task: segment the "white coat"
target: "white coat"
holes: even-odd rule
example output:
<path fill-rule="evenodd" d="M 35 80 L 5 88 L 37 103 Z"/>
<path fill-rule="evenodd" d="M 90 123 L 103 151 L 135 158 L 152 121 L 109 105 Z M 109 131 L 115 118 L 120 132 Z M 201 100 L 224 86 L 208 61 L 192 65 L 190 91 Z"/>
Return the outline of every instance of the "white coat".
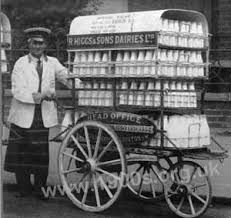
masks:
<path fill-rule="evenodd" d="M 30 128 L 32 124 L 34 116 L 35 108 L 35 103 L 33 99 L 32 94 L 38 92 L 39 84 L 39 79 L 35 64 L 31 60 L 31 55 L 25 55 L 17 60 L 14 67 L 11 78 L 12 84 L 12 91 L 13 97 L 9 114 L 8 121 L 23 128 Z M 67 75 L 67 70 L 56 58 L 47 56 L 43 60 L 43 70 L 41 86 L 41 92 L 48 91 L 55 92 L 55 78 L 64 84 L 69 85 L 66 79 Z M 48 128 L 54 126 L 58 124 L 57 109 L 53 101 L 42 101 L 41 105 L 43 125 Z"/>

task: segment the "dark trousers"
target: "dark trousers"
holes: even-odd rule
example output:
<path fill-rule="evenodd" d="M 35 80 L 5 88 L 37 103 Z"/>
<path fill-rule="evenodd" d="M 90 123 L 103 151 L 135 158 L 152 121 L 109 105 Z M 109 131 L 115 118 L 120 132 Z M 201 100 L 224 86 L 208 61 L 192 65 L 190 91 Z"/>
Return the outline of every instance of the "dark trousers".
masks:
<path fill-rule="evenodd" d="M 32 186 L 30 176 L 32 173 L 34 176 L 34 187 L 35 191 L 41 191 L 41 187 L 46 186 L 46 181 L 48 176 L 49 154 L 49 145 L 48 141 L 49 129 L 44 127 L 43 125 L 40 106 L 36 106 L 34 119 L 31 128 L 27 129 L 11 124 L 10 141 L 6 152 L 5 163 L 4 167 L 6 171 L 14 172 L 16 176 L 16 180 L 18 185 L 21 192 L 29 192 L 32 190 Z M 21 139 L 17 140 L 11 140 L 14 136 L 14 132 L 21 136 Z"/>

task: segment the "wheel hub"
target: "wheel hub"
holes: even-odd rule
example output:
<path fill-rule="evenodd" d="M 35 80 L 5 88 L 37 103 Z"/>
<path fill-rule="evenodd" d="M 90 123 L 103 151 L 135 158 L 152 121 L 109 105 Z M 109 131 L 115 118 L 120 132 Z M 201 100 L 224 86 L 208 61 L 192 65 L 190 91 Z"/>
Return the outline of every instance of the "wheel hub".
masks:
<path fill-rule="evenodd" d="M 187 195 L 188 193 L 188 188 L 184 185 L 180 185 L 178 189 L 178 193 L 181 195 Z"/>
<path fill-rule="evenodd" d="M 96 161 L 94 159 L 90 158 L 91 159 L 88 159 L 86 164 L 89 170 L 89 171 L 94 172 L 95 172 L 96 168 Z"/>

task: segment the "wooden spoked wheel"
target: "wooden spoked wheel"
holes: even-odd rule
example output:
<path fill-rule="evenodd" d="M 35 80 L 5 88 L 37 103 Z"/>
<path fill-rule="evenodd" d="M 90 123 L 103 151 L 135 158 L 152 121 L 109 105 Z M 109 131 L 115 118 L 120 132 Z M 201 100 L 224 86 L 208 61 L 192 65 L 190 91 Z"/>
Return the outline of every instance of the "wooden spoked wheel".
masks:
<path fill-rule="evenodd" d="M 128 179 L 127 186 L 130 191 L 135 197 L 145 201 L 154 201 L 159 200 L 164 198 L 164 186 L 162 181 L 162 176 L 164 177 L 165 175 L 159 172 L 156 168 L 156 164 L 155 162 L 143 161 L 136 161 L 138 162 L 128 163 Z"/>
<path fill-rule="evenodd" d="M 125 183 L 126 167 L 125 157 L 123 147 L 115 132 L 109 126 L 97 121 L 83 121 L 75 126 L 66 136 L 61 145 L 59 153 L 59 173 L 62 185 L 66 194 L 76 206 L 86 211 L 95 212 L 100 212 L 110 207 L 118 198 Z"/>
<path fill-rule="evenodd" d="M 194 162 L 188 161 L 183 161 L 177 163 L 170 168 L 168 181 L 166 181 L 165 186 L 165 198 L 168 205 L 171 210 L 177 215 L 184 218 L 192 218 L 197 217 L 203 214 L 206 210 L 210 203 L 212 191 L 211 190 L 211 184 L 208 176 L 202 166 Z"/>

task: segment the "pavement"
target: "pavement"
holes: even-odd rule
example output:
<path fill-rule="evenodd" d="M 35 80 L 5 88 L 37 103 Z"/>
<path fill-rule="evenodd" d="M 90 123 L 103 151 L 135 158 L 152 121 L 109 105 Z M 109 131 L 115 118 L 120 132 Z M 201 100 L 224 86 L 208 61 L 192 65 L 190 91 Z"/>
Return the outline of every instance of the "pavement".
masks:
<path fill-rule="evenodd" d="M 162 218 L 166 217 L 171 218 L 175 217 L 169 209 L 164 201 L 152 203 L 139 201 L 132 198 L 125 193 L 120 197 L 114 205 L 107 210 L 103 212 L 99 213 L 91 213 L 83 211 L 77 208 L 67 197 L 63 197 L 59 196 L 51 198 L 47 201 L 42 201 L 37 199 L 32 196 L 25 198 L 15 198 L 16 190 L 14 186 L 4 186 L 3 193 L 3 207 L 4 209 L 3 218 L 64 218 L 62 217 L 75 218 L 77 217 L 82 218 Z M 231 201 L 227 199 L 226 201 L 217 199 L 213 199 L 212 205 L 208 209 L 202 217 L 205 218 L 231 218 Z"/>

